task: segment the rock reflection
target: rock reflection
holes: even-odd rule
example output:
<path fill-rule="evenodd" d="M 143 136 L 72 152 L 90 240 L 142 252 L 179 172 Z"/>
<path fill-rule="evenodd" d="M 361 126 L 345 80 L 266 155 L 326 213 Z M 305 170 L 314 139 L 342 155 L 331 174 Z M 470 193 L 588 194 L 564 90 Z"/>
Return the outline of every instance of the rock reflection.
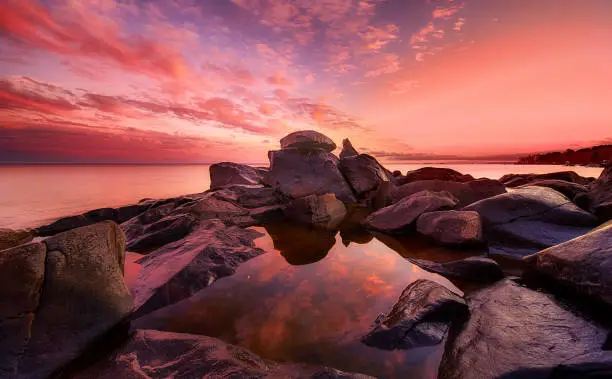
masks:
<path fill-rule="evenodd" d="M 274 249 L 278 250 L 289 264 L 298 266 L 314 263 L 326 257 L 328 252 L 334 245 L 336 241 L 335 237 L 336 233 L 328 230 L 313 227 L 305 224 L 291 223 L 286 222 L 268 225 L 264 228 L 273 240 Z"/>
<path fill-rule="evenodd" d="M 352 242 L 359 244 L 367 244 L 375 237 L 360 224 L 370 212 L 372 211 L 366 208 L 360 208 L 354 207 L 349 209 L 349 214 L 341 226 L 340 231 L 340 235 L 344 246 L 348 246 Z"/>

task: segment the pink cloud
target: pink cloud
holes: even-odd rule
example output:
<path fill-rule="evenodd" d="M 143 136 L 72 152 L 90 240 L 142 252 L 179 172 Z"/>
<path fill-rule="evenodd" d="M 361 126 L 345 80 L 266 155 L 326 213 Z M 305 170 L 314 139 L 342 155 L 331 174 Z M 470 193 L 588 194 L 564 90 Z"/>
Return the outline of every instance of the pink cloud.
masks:
<path fill-rule="evenodd" d="M 280 72 L 276 72 L 275 74 L 271 76 L 266 79 L 267 83 L 273 85 L 283 87 L 287 87 L 292 86 L 293 82 L 287 78 L 287 77 L 284 73 Z"/>

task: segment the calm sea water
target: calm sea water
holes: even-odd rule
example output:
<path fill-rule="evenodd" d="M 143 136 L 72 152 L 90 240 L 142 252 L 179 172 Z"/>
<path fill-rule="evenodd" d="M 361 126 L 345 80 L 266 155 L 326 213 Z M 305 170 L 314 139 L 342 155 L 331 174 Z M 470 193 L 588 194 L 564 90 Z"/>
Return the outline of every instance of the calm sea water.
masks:
<path fill-rule="evenodd" d="M 143 198 L 161 198 L 200 192 L 209 188 L 210 180 L 207 165 L 187 165 L 183 166 L 0 166 L 0 227 L 18 228 L 23 227 L 35 227 L 61 217 L 81 213 L 88 210 L 109 206 L 114 207 L 134 203 Z M 571 169 L 584 176 L 599 176 L 602 169 L 596 168 L 553 166 L 526 166 L 507 164 L 446 164 L 397 163 L 385 165 L 388 169 L 406 171 L 426 166 L 447 167 L 478 177 L 498 178 L 507 173 L 543 173 Z"/>

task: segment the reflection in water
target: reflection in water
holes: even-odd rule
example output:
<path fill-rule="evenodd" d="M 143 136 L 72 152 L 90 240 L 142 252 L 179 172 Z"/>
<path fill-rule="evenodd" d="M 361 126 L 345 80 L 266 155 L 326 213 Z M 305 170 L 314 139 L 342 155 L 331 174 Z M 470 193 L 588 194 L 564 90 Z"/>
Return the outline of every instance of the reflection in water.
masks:
<path fill-rule="evenodd" d="M 201 334 L 217 337 L 230 343 L 241 345 L 266 358 L 281 361 L 301 362 L 329 366 L 344 370 L 391 378 L 435 378 L 442 351 L 442 345 L 397 351 L 385 351 L 364 345 L 359 339 L 370 331 L 376 318 L 383 312 L 388 312 L 408 284 L 419 278 L 431 279 L 457 291 L 446 279 L 418 268 L 376 239 L 364 245 L 350 244 L 347 248 L 341 243 L 340 236 L 336 236 L 337 241 L 329 251 L 329 234 L 321 238 L 328 242 L 314 241 L 318 235 L 309 228 L 287 225 L 268 227 L 269 233 L 255 242 L 268 252 L 241 265 L 236 274 L 222 279 L 190 298 L 135 321 L 136 328 L 153 328 L 170 331 Z M 318 253 L 309 255 L 309 259 L 326 251 L 327 257 L 311 264 L 295 266 L 290 262 L 303 262 L 295 254 L 311 245 Z M 282 249 L 284 257 L 274 249 Z"/>
<path fill-rule="evenodd" d="M 266 226 L 265 229 L 273 242 L 273 248 L 279 251 L 289 264 L 294 265 L 304 265 L 316 262 L 324 258 L 336 242 L 335 238 L 336 232 L 332 232 L 324 229 L 311 227 L 304 225 L 289 223 L 279 223 Z"/>

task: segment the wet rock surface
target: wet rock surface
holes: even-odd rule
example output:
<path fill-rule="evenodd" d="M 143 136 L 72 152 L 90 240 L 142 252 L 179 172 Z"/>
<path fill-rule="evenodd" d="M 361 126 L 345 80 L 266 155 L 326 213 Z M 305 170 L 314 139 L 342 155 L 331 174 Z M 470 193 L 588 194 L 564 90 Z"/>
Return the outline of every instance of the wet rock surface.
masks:
<path fill-rule="evenodd" d="M 480 216 L 477 212 L 469 211 L 452 211 L 440 211 L 424 213 L 417 220 L 417 231 L 422 234 L 431 238 L 440 244 L 452 246 L 472 245 L 476 245 L 484 243 L 481 220 Z"/>
<path fill-rule="evenodd" d="M 437 263 L 425 260 L 415 259 L 410 259 L 410 261 L 416 264 L 420 267 L 428 271 L 433 272 L 448 278 L 464 280 L 465 281 L 485 283 L 492 283 L 501 279 L 505 276 L 501 266 L 495 261 L 491 259 L 483 257 L 470 257 L 460 260 L 442 263 Z"/>
<path fill-rule="evenodd" d="M 123 346 L 100 362 L 84 369 L 72 376 L 76 379 L 88 379 L 93 378 L 106 379 L 147 377 L 148 378 L 198 378 L 202 377 L 221 378 L 295 378 L 363 379 L 372 378 L 366 375 L 347 373 L 329 368 L 295 364 L 279 363 L 266 360 L 243 348 L 227 344 L 220 340 L 205 336 L 165 332 L 153 330 L 138 330 Z"/>
<path fill-rule="evenodd" d="M 503 280 L 492 286 L 476 292 L 467 297 L 471 317 L 454 337 L 449 340 L 440 370 L 440 379 L 471 378 L 485 379 L 492 378 L 549 378 L 556 367 L 572 359 L 589 361 L 588 354 L 600 351 L 607 336 L 607 331 L 573 313 L 556 302 L 551 296 L 523 287 L 509 280 Z"/>
<path fill-rule="evenodd" d="M 375 328 L 362 339 L 365 344 L 385 350 L 406 349 L 422 346 L 436 345 L 442 342 L 452 321 L 467 317 L 468 309 L 464 299 L 436 282 L 420 279 L 410 284 L 402 293 L 400 298 L 391 311 Z"/>
<path fill-rule="evenodd" d="M 598 223 L 597 219 L 591 214 L 581 209 L 560 193 L 549 188 L 541 187 L 524 187 L 511 192 L 480 201 L 464 208 L 465 211 L 475 211 L 480 214 L 483 224 L 485 238 L 489 244 L 489 249 L 492 253 L 520 258 L 571 239 L 586 233 Z"/>

